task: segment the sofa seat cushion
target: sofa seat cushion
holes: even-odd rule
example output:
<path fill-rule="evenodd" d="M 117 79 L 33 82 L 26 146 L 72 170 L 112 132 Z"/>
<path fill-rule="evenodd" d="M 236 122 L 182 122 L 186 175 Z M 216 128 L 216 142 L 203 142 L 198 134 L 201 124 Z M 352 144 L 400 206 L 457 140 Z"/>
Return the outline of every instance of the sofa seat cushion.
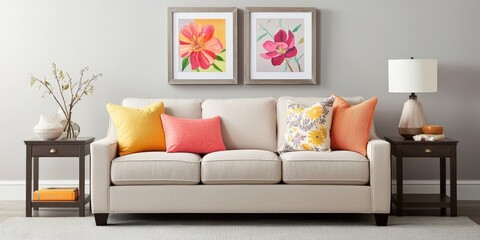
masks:
<path fill-rule="evenodd" d="M 276 154 L 272 152 L 264 150 L 228 150 L 211 153 L 204 156 L 201 163 L 201 179 L 203 184 L 274 184 L 281 181 L 281 162 Z"/>
<path fill-rule="evenodd" d="M 177 153 L 155 152 L 142 152 L 119 157 L 112 161 L 111 170 L 111 180 L 114 185 L 144 185 L 167 184 L 198 184 L 200 180 L 200 156 L 192 153 Z"/>
<path fill-rule="evenodd" d="M 321 184 L 356 185 L 366 185 L 369 181 L 369 160 L 360 154 L 355 152 L 349 151 L 316 152 L 308 151 L 292 152 L 284 153 L 280 155 L 283 165 L 283 182 L 290 184 Z"/>

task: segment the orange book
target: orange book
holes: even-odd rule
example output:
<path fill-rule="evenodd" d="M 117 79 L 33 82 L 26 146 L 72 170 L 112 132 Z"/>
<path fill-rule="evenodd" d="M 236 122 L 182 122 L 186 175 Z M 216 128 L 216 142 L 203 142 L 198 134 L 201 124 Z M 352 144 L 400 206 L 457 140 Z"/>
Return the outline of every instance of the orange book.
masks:
<path fill-rule="evenodd" d="M 41 189 L 34 192 L 33 195 L 33 200 L 36 201 L 75 201 L 78 197 L 78 188 L 44 188 L 46 189 Z"/>

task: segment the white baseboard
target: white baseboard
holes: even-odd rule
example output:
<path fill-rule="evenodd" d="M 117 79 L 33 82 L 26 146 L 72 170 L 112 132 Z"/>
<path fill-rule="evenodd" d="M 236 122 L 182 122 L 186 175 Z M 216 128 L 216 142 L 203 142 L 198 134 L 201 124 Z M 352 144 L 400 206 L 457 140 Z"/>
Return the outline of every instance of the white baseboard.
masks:
<path fill-rule="evenodd" d="M 0 200 L 25 200 L 25 181 L 17 180 L 4 180 L 0 182 Z M 404 188 L 404 193 L 439 193 L 439 180 L 403 180 Z M 457 183 L 457 188 L 458 200 L 480 200 L 480 180 L 459 180 Z M 41 188 L 48 187 L 69 187 L 78 185 L 78 181 L 74 180 L 40 180 L 39 184 Z M 396 181 L 392 180 L 392 191 L 396 193 Z M 449 195 L 449 181 L 447 181 L 447 195 Z M 89 184 L 86 182 L 86 189 L 88 189 Z"/>
<path fill-rule="evenodd" d="M 25 200 L 25 180 L 0 180 L 0 200 Z M 58 187 L 78 187 L 78 180 L 39 180 L 39 188 Z M 88 179 L 85 184 L 86 192 L 88 194 L 89 184 Z"/>

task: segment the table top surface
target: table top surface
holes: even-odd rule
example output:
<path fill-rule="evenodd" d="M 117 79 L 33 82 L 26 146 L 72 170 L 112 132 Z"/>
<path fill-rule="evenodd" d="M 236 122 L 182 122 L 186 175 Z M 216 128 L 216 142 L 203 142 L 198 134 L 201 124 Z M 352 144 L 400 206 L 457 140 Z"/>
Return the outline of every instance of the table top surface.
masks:
<path fill-rule="evenodd" d="M 89 144 L 93 142 L 95 138 L 93 137 L 79 137 L 75 139 L 66 139 L 46 140 L 42 140 L 38 138 L 31 139 L 27 140 L 24 141 L 26 145 L 36 144 L 41 145 L 53 144 L 58 145 L 76 145 Z"/>
<path fill-rule="evenodd" d="M 400 136 L 396 137 L 397 136 L 393 137 L 389 136 L 390 137 L 384 136 L 385 140 L 393 144 L 410 144 L 429 145 L 436 144 L 440 145 L 449 144 L 457 144 L 458 142 L 457 140 L 446 138 L 444 140 L 430 141 L 419 141 L 404 139 L 404 138 Z"/>

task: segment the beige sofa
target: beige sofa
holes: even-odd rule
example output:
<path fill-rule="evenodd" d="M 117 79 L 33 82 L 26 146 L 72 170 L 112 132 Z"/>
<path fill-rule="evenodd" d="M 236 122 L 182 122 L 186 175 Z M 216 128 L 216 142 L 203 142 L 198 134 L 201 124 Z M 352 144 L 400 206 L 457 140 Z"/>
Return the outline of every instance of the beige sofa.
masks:
<path fill-rule="evenodd" d="M 374 213 L 377 225 L 386 225 L 390 208 L 391 183 L 390 170 L 390 145 L 385 141 L 378 139 L 372 125 L 371 138 L 368 144 L 366 157 L 350 151 L 314 152 L 303 151 L 285 153 L 278 155 L 277 151 L 283 143 L 286 125 L 286 100 L 290 99 L 306 106 L 312 105 L 322 99 L 311 97 L 282 97 L 278 98 L 208 99 L 151 99 L 129 98 L 123 100 L 123 106 L 138 108 L 163 100 L 166 113 L 175 116 L 185 118 L 206 118 L 219 115 L 221 119 L 223 138 L 227 151 L 215 152 L 202 156 L 191 153 L 142 152 L 119 157 L 117 151 L 117 141 L 115 135 L 115 126 L 111 122 L 106 138 L 96 141 L 91 145 L 92 169 L 92 210 L 97 225 L 106 225 L 109 214 L 122 213 Z M 357 104 L 363 101 L 362 96 L 345 99 L 352 104 Z"/>

